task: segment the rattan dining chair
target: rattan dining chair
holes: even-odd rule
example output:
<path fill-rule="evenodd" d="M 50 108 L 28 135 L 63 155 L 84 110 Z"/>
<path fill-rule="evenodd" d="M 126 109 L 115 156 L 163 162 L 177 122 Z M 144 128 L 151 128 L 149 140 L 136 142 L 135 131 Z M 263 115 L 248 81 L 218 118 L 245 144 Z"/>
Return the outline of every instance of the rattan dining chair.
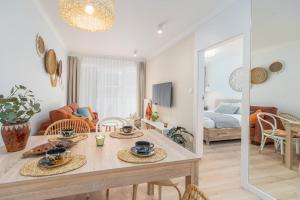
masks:
<path fill-rule="evenodd" d="M 181 200 L 208 200 L 208 199 L 204 194 L 204 193 L 199 190 L 197 186 L 191 184 L 191 185 L 188 186 Z"/>
<path fill-rule="evenodd" d="M 178 196 L 179 198 L 177 199 L 181 200 L 181 193 L 178 187 L 178 184 L 180 183 L 176 183 L 169 179 L 165 180 L 152 182 L 147 183 L 154 186 L 155 185 L 159 186 L 158 187 L 158 198 L 159 196 L 158 200 L 162 200 L 162 189 L 163 185 L 165 187 L 171 187 L 175 188 L 176 192 L 177 190 Z M 150 194 L 149 188 L 150 189 L 148 185 L 148 194 Z M 152 187 L 151 185 L 150 187 Z"/>
<path fill-rule="evenodd" d="M 108 118 L 103 118 L 102 120 L 97 122 L 96 127 L 96 132 L 97 132 L 101 131 L 101 127 L 104 125 L 105 126 L 107 124 L 114 124 L 116 128 L 117 127 L 122 127 L 126 125 L 131 125 L 129 121 L 123 118 L 119 117 L 106 117 Z M 107 132 L 107 129 L 106 130 Z"/>
<path fill-rule="evenodd" d="M 45 135 L 55 135 L 60 134 L 60 132 L 64 129 L 72 129 L 76 132 L 74 133 L 88 133 L 90 132 L 90 128 L 88 124 L 84 121 L 80 119 L 63 119 L 65 120 L 60 120 L 55 122 L 48 127 L 45 132 Z"/>

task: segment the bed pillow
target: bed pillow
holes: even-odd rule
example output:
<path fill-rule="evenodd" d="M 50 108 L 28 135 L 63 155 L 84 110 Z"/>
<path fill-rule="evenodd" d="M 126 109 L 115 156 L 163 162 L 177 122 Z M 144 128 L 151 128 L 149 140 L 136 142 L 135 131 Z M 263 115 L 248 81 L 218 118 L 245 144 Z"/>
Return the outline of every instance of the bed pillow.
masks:
<path fill-rule="evenodd" d="M 236 114 L 238 112 L 239 108 L 239 106 L 236 106 L 234 105 L 221 103 L 216 109 L 215 111 L 216 113 L 229 114 Z"/>

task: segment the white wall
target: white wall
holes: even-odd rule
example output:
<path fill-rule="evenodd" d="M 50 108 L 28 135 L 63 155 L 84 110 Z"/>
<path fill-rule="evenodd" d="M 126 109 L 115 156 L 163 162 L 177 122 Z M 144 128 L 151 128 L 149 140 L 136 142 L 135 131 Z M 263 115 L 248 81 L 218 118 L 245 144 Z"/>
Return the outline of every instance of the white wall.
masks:
<path fill-rule="evenodd" d="M 300 81 L 299 77 L 300 73 L 300 62 L 299 58 L 300 46 L 300 40 L 297 41 L 289 42 L 285 44 L 281 44 L 280 46 L 270 47 L 252 52 L 252 65 L 253 67 L 257 66 L 264 67 L 267 69 L 269 65 L 275 61 L 281 61 L 285 64 L 285 69 L 280 73 L 273 73 L 269 72 L 269 76 L 267 81 L 262 84 L 252 86 L 250 92 L 251 101 L 251 105 L 270 106 L 274 106 L 278 108 L 280 112 L 286 112 L 300 116 L 300 109 L 299 105 L 300 97 L 299 89 Z"/>
<path fill-rule="evenodd" d="M 155 108 L 159 114 L 161 121 L 167 122 L 172 125 L 185 127 L 189 132 L 193 132 L 193 95 L 189 92 L 193 87 L 193 78 L 194 56 L 194 34 L 189 36 L 163 52 L 147 61 L 146 84 L 146 92 L 147 98 L 152 98 L 152 85 L 154 84 L 166 82 L 173 82 L 173 106 L 170 108 L 158 106 Z"/>
<path fill-rule="evenodd" d="M 209 109 L 215 109 L 215 99 L 241 99 L 242 95 L 242 92 L 237 92 L 230 87 L 229 83 L 229 79 L 232 72 L 236 69 L 243 66 L 243 38 L 240 37 L 220 45 L 208 51 L 209 52 L 215 52 L 215 55 L 206 57 L 205 61 L 206 69 L 206 86 L 209 90 L 206 91 L 205 96 L 205 105 L 207 105 Z"/>
<path fill-rule="evenodd" d="M 51 87 L 49 75 L 46 74 L 44 67 L 44 60 L 37 55 L 35 45 L 35 37 L 38 32 L 43 36 L 47 48 L 51 48 L 55 49 L 58 58 L 62 60 L 63 64 L 63 77 L 64 85 L 66 85 L 66 52 L 62 44 L 57 36 L 50 27 L 45 19 L 40 13 L 36 6 L 35 2 L 31 0 L 22 1 L 18 0 L 7 0 L 1 2 L 0 15 L 0 22 L 1 26 L 0 37 L 0 71 L 1 75 L 0 82 L 0 94 L 8 94 L 12 86 L 16 84 L 21 84 L 29 88 L 33 91 L 37 98 L 41 100 L 41 106 L 42 112 L 33 117 L 31 121 L 33 127 L 32 134 L 34 134 L 41 122 L 48 118 L 49 110 L 60 107 L 66 103 L 66 87 L 63 89 Z"/>

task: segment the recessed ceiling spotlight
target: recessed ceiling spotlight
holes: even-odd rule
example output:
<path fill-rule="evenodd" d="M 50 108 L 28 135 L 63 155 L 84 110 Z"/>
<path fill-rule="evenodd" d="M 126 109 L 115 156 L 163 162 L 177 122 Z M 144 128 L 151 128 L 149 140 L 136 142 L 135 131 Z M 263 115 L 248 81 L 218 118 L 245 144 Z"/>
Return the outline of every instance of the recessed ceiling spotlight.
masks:
<path fill-rule="evenodd" d="M 137 51 L 134 51 L 134 52 L 133 56 L 136 57 L 137 57 Z"/>
<path fill-rule="evenodd" d="M 163 29 L 164 23 L 160 23 L 162 24 L 159 24 L 157 30 L 157 34 L 162 35 L 163 33 Z"/>

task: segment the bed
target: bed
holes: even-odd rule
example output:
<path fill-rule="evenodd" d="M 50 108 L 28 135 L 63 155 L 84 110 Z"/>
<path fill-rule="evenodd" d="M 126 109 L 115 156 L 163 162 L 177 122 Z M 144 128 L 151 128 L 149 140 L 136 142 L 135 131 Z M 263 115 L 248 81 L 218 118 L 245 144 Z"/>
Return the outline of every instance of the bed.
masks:
<path fill-rule="evenodd" d="M 219 141 L 226 140 L 241 139 L 241 124 L 242 116 L 240 112 L 241 108 L 241 100 L 235 99 L 218 99 L 215 103 L 215 109 L 204 112 L 204 119 L 203 123 L 204 131 L 204 139 L 207 145 L 212 141 Z"/>

